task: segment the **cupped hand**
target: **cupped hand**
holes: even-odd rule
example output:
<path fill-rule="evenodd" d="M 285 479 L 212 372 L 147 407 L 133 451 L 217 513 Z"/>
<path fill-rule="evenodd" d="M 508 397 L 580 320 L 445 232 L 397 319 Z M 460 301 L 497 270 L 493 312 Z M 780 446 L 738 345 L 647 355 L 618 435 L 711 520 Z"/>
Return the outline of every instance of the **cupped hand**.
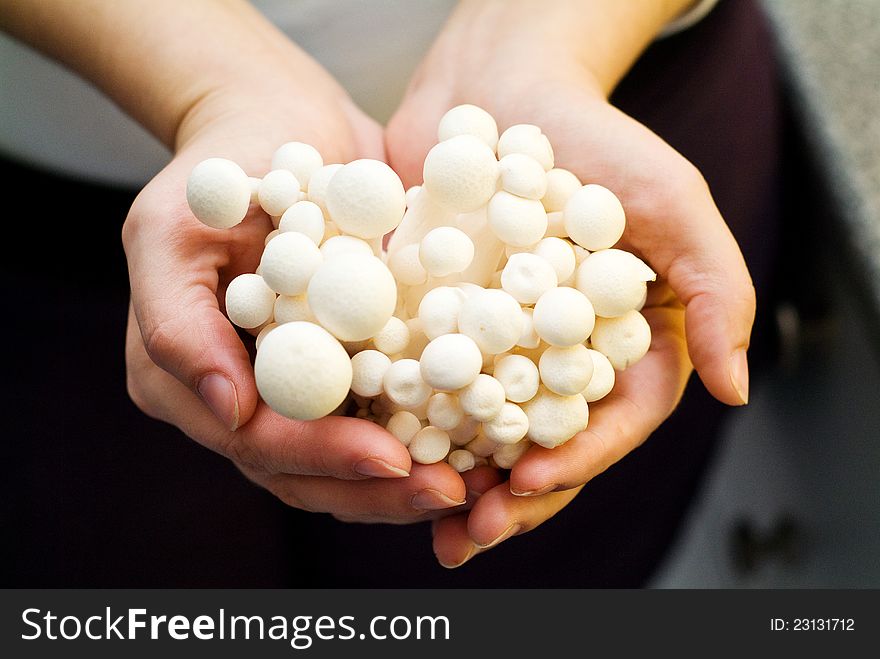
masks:
<path fill-rule="evenodd" d="M 384 429 L 367 421 L 334 416 L 308 423 L 282 418 L 258 398 L 248 348 L 222 312 L 226 286 L 236 275 L 256 270 L 267 233 L 273 228 L 269 218 L 254 204 L 242 224 L 228 230 L 216 230 L 200 224 L 187 207 L 184 186 L 194 164 L 208 157 L 226 157 L 239 163 L 250 176 L 265 175 L 272 153 L 280 144 L 296 139 L 316 146 L 329 164 L 364 157 L 384 159 L 381 128 L 361 113 L 327 76 L 327 80 L 289 81 L 277 95 L 261 97 L 222 92 L 207 96 L 189 112 L 178 133 L 178 150 L 173 160 L 138 195 L 123 227 L 123 241 L 129 265 L 131 299 L 126 352 L 129 393 L 145 413 L 176 425 L 197 442 L 231 459 L 248 477 L 294 507 L 331 513 L 349 521 L 411 522 L 466 502 L 466 483 L 447 465 L 413 465 L 405 447 Z M 488 489 L 493 474 L 470 476 Z"/>
<path fill-rule="evenodd" d="M 489 43 L 474 43 L 480 21 L 453 18 L 419 69 L 401 107 L 390 123 L 385 137 L 389 160 L 408 185 L 420 183 L 423 157 L 436 141 L 436 127 L 443 112 L 460 103 L 472 103 L 490 111 L 502 129 L 521 122 L 540 126 L 554 145 L 556 166 L 571 170 L 585 183 L 598 183 L 612 190 L 623 201 L 628 225 L 620 245 L 644 258 L 659 275 L 643 311 L 653 331 L 650 351 L 638 364 L 619 374 L 612 394 L 591 406 L 589 427 L 562 446 L 551 450 L 534 445 L 512 469 L 509 480 L 484 493 L 469 512 L 434 521 L 434 550 L 442 565 L 458 566 L 476 554 L 515 535 L 533 529 L 562 509 L 587 482 L 641 444 L 676 407 L 694 365 L 707 389 L 724 404 L 741 405 L 748 401 L 748 370 L 746 356 L 755 309 L 754 290 L 742 254 L 713 201 L 705 181 L 695 167 L 650 130 L 610 105 L 596 77 L 566 47 L 546 38 L 538 28 L 506 34 L 502 18 L 492 23 L 495 38 Z"/>

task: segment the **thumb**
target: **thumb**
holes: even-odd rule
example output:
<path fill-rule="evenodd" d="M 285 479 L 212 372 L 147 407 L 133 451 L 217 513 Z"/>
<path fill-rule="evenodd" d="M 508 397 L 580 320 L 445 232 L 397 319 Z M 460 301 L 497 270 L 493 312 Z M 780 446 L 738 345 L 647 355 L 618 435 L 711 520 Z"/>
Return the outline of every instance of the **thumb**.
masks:
<path fill-rule="evenodd" d="M 421 184 L 423 179 L 423 163 L 428 152 L 437 142 L 437 127 L 443 115 L 452 105 L 446 90 L 427 81 L 421 81 L 408 91 L 407 96 L 388 123 L 385 134 L 385 145 L 389 164 L 398 173 L 406 188 Z"/>

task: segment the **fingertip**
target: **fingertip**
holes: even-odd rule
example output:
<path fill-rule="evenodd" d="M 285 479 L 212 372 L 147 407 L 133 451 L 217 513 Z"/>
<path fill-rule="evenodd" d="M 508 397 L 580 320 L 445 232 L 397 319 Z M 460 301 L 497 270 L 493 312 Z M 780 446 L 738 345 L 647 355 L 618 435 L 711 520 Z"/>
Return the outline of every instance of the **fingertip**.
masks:
<path fill-rule="evenodd" d="M 460 567 L 474 556 L 477 552 L 477 548 L 471 540 L 467 529 L 467 514 L 458 514 L 435 520 L 432 524 L 432 546 L 435 556 L 442 567 L 449 569 L 454 569 Z"/>

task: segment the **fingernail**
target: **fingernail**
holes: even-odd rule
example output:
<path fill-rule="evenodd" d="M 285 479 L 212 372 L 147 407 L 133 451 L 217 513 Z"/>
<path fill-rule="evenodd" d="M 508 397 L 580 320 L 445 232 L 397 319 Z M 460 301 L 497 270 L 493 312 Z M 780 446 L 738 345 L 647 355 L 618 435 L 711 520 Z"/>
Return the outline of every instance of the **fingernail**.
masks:
<path fill-rule="evenodd" d="M 749 376 L 747 356 L 745 349 L 741 348 L 734 352 L 729 361 L 729 370 L 731 382 L 741 400 L 743 405 L 747 404 L 749 399 Z"/>
<path fill-rule="evenodd" d="M 470 549 L 462 560 L 456 563 L 449 564 L 445 563 L 438 558 L 438 561 L 441 566 L 447 569 L 454 569 L 460 567 L 474 556 L 477 549 L 475 545 L 471 545 Z"/>
<path fill-rule="evenodd" d="M 386 478 L 404 478 L 410 475 L 408 471 L 394 466 L 378 458 L 366 458 L 355 464 L 354 471 L 361 475 L 369 477 Z"/>
<path fill-rule="evenodd" d="M 235 388 L 231 380 L 219 373 L 212 373 L 203 377 L 199 382 L 197 388 L 198 393 L 217 418 L 228 428 L 233 431 L 238 427 L 239 415 L 239 407 Z"/>
<path fill-rule="evenodd" d="M 521 528 L 520 524 L 514 523 L 493 540 L 486 544 L 482 544 L 475 542 L 476 546 L 481 549 L 487 549 L 493 547 L 519 532 Z"/>
<path fill-rule="evenodd" d="M 457 501 L 437 490 L 428 488 L 420 491 L 413 495 L 411 502 L 412 507 L 419 510 L 438 510 L 463 505 L 465 501 Z"/>
<path fill-rule="evenodd" d="M 556 484 L 550 484 L 543 487 L 537 489 L 524 491 L 519 491 L 512 488 L 512 486 L 510 490 L 513 495 L 518 496 L 524 497 L 539 496 L 553 491 L 557 486 Z"/>

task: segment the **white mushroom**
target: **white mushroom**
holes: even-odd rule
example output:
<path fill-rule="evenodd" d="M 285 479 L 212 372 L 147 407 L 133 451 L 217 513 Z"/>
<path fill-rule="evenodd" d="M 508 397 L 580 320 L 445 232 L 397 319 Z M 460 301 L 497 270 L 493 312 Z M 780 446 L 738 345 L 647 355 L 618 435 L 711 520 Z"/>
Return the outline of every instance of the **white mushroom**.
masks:
<path fill-rule="evenodd" d="M 434 277 L 443 277 L 466 270 L 473 260 L 475 248 L 473 243 L 466 233 L 454 227 L 439 227 L 429 231 L 421 241 L 419 249 L 419 260 L 428 274 Z"/>
<path fill-rule="evenodd" d="M 591 338 L 591 344 L 594 349 L 603 353 L 617 370 L 623 370 L 639 361 L 649 351 L 651 340 L 651 330 L 647 322 L 640 312 L 633 310 L 614 318 L 596 318 L 596 325 Z"/>
<path fill-rule="evenodd" d="M 494 194 L 489 201 L 487 210 L 489 224 L 492 230 L 500 241 L 506 244 L 521 247 L 528 247 L 534 245 L 544 237 L 547 227 L 547 215 L 541 203 L 535 200 L 522 198 L 502 190 Z"/>
<path fill-rule="evenodd" d="M 539 388 L 540 382 L 539 369 L 530 358 L 520 355 L 509 355 L 504 357 L 495 364 L 493 377 L 501 383 L 505 391 L 506 397 L 514 403 L 523 403 L 534 397 Z"/>
<path fill-rule="evenodd" d="M 452 443 L 457 446 L 464 446 L 478 435 L 481 428 L 481 424 L 471 417 L 466 415 L 457 427 L 448 432 Z"/>
<path fill-rule="evenodd" d="M 456 472 L 461 473 L 471 470 L 475 467 L 475 456 L 465 449 L 458 449 L 451 452 L 448 457 L 447 460 L 449 464 Z"/>
<path fill-rule="evenodd" d="M 443 460 L 449 452 L 451 444 L 448 434 L 442 429 L 431 426 L 426 426 L 417 432 L 410 441 L 408 448 L 412 461 L 422 464 L 433 464 Z"/>
<path fill-rule="evenodd" d="M 282 169 L 290 171 L 295 177 L 304 191 L 308 188 L 312 174 L 323 167 L 323 159 L 319 152 L 311 145 L 300 142 L 289 142 L 278 148 L 273 155 L 270 166 L 274 170 Z"/>
<path fill-rule="evenodd" d="M 385 428 L 400 441 L 405 446 L 409 446 L 411 440 L 422 427 L 422 423 L 415 415 L 404 409 L 393 414 L 388 420 Z"/>
<path fill-rule="evenodd" d="M 276 322 L 280 324 L 298 321 L 317 322 L 308 304 L 307 295 L 302 294 L 294 296 L 279 295 L 274 304 L 274 317 Z"/>
<path fill-rule="evenodd" d="M 250 185 L 250 203 L 259 204 L 259 189 L 262 182 L 262 179 L 258 177 L 247 177 Z"/>
<path fill-rule="evenodd" d="M 547 228 L 543 237 L 552 237 L 567 238 L 568 236 L 564 221 L 564 215 L 562 211 L 554 211 L 550 212 L 547 212 Z"/>
<path fill-rule="evenodd" d="M 533 316 L 534 312 L 532 308 L 522 308 L 523 323 L 520 337 L 517 341 L 517 346 L 529 349 L 534 349 L 539 347 L 541 341 L 534 329 Z"/>
<path fill-rule="evenodd" d="M 518 302 L 506 292 L 493 289 L 486 289 L 465 299 L 458 317 L 458 330 L 475 341 L 481 352 L 489 354 L 496 354 L 510 350 L 515 345 L 521 336 L 523 321 L 522 311 Z"/>
<path fill-rule="evenodd" d="M 560 211 L 563 211 L 566 203 L 574 193 L 582 187 L 580 180 L 571 172 L 565 169 L 555 168 L 547 172 L 546 177 L 547 183 L 546 192 L 542 199 L 543 204 L 548 213 Z"/>
<path fill-rule="evenodd" d="M 417 286 L 426 282 L 428 274 L 420 259 L 420 243 L 414 243 L 405 246 L 393 253 L 389 254 L 387 264 L 398 283 L 407 286 Z"/>
<path fill-rule="evenodd" d="M 584 342 L 592 333 L 595 321 L 595 313 L 589 300 L 578 290 L 566 287 L 558 287 L 543 294 L 534 306 L 533 321 L 535 330 L 541 339 L 552 345 L 561 346 L 569 346 Z"/>
<path fill-rule="evenodd" d="M 280 325 L 276 322 L 271 322 L 266 324 L 265 324 L 257 335 L 255 339 L 255 348 L 259 350 L 262 342 L 266 335 L 274 329 Z"/>
<path fill-rule="evenodd" d="M 298 295 L 306 291 L 310 281 L 323 262 L 322 255 L 315 243 L 306 235 L 296 232 L 283 232 L 274 237 L 265 247 L 260 264 L 262 276 L 268 285 L 279 294 L 288 295 Z"/>
<path fill-rule="evenodd" d="M 196 165 L 191 172 L 187 182 L 186 195 L 189 206 L 196 218 L 208 226 L 218 229 L 228 229 L 238 224 L 246 217 L 251 199 L 251 184 L 247 175 L 235 162 L 221 158 L 209 158 Z"/>
<path fill-rule="evenodd" d="M 524 304 L 534 304 L 547 291 L 556 287 L 558 282 L 556 273 L 553 267 L 546 259 L 531 253 L 518 253 L 510 257 L 501 274 L 501 285 L 504 291 L 508 293 L 518 302 Z"/>
<path fill-rule="evenodd" d="M 548 448 L 553 448 L 566 442 L 587 427 L 589 416 L 588 404 L 581 394 L 566 396 L 560 396 L 542 387 L 534 398 L 523 405 L 523 409 L 528 418 L 529 426 L 528 436 L 535 443 Z"/>
<path fill-rule="evenodd" d="M 410 336 L 410 340 L 407 346 L 400 356 L 406 358 L 418 359 L 421 355 L 423 350 L 430 340 L 425 334 L 421 320 L 417 317 L 405 321 Z"/>
<path fill-rule="evenodd" d="M 325 260 L 342 255 L 346 256 L 355 254 L 370 257 L 374 256 L 372 247 L 364 240 L 348 235 L 339 235 L 326 239 L 319 249 Z"/>
<path fill-rule="evenodd" d="M 395 309 L 397 294 L 394 278 L 383 263 L 377 257 L 352 254 L 342 258 L 327 259 L 312 277 L 308 287 L 309 304 L 318 321 L 336 337 L 346 341 L 357 341 L 369 339 L 385 326 Z M 280 238 L 292 234 L 281 234 Z"/>
<path fill-rule="evenodd" d="M 554 156 L 552 147 L 548 139 L 537 126 L 526 124 L 518 124 L 508 128 L 500 135 L 497 146 L 498 157 L 502 158 L 512 153 L 518 153 L 527 155 L 538 161 L 547 172 L 554 167 Z"/>
<path fill-rule="evenodd" d="M 425 383 L 422 377 L 419 362 L 413 359 L 401 359 L 392 363 L 386 372 L 383 381 L 384 392 L 392 402 L 402 407 L 409 408 L 418 417 L 417 410 L 413 409 L 423 404 L 428 400 L 432 393 L 431 387 Z"/>
<path fill-rule="evenodd" d="M 565 396 L 579 394 L 587 387 L 593 374 L 593 361 L 587 348 L 582 344 L 577 344 L 572 346 L 564 347 L 551 346 L 541 355 L 538 366 L 542 383 L 551 391 L 557 394 Z"/>
<path fill-rule="evenodd" d="M 329 216 L 329 212 L 326 206 L 326 192 L 330 181 L 333 177 L 343 165 L 338 163 L 326 165 L 312 173 L 308 183 L 307 199 L 319 206 L 325 216 Z"/>
<path fill-rule="evenodd" d="M 443 115 L 438 126 L 438 138 L 441 142 L 459 135 L 471 135 L 479 139 L 487 145 L 491 150 L 495 150 L 499 138 L 497 125 L 494 118 L 487 112 L 481 108 L 468 104 L 464 104 L 452 108 Z"/>
<path fill-rule="evenodd" d="M 316 245 L 320 245 L 324 237 L 325 229 L 325 222 L 323 214 L 319 206 L 312 201 L 299 201 L 286 210 L 281 216 L 278 229 L 282 232 L 296 231 L 308 236 Z"/>
<path fill-rule="evenodd" d="M 498 164 L 492 149 L 479 139 L 471 135 L 457 135 L 435 145 L 428 153 L 424 161 L 423 174 L 424 183 L 422 193 L 426 191 L 438 204 L 455 213 L 465 213 L 474 211 L 486 204 L 495 192 L 498 175 Z"/>
<path fill-rule="evenodd" d="M 512 469 L 515 464 L 525 453 L 532 444 L 527 438 L 513 444 L 500 445 L 492 454 L 492 459 L 499 468 L 504 469 Z"/>
<path fill-rule="evenodd" d="M 286 210 L 299 201 L 301 196 L 300 183 L 290 171 L 285 169 L 275 169 L 266 174 L 262 180 L 258 195 L 260 204 L 264 211 L 271 216 L 281 216 Z"/>
<path fill-rule="evenodd" d="M 557 277 L 557 283 L 561 283 L 569 279 L 574 272 L 577 264 L 575 254 L 570 243 L 558 237 L 545 237 L 532 249 L 532 253 L 543 258 L 552 266 L 556 273 Z"/>
<path fill-rule="evenodd" d="M 442 286 L 430 290 L 421 300 L 418 307 L 418 318 L 421 322 L 422 331 L 431 340 L 445 334 L 450 334 L 458 332 L 458 320 L 463 305 L 468 299 L 463 290 L 457 287 L 448 287 Z"/>
<path fill-rule="evenodd" d="M 473 439 L 465 445 L 465 449 L 478 457 L 489 457 L 499 446 L 499 444 L 493 441 L 486 436 L 481 428 L 479 434 Z"/>
<path fill-rule="evenodd" d="M 421 186 L 417 185 L 413 186 L 405 190 L 405 198 L 406 204 L 408 208 L 414 204 L 415 200 L 421 189 Z"/>
<path fill-rule="evenodd" d="M 625 212 L 619 200 L 610 190 L 599 185 L 590 184 L 584 186 L 570 197 L 564 208 L 564 220 L 567 233 L 575 242 L 588 250 L 593 251 L 612 247 L 622 236 L 625 228 Z"/>
<path fill-rule="evenodd" d="M 293 322 L 280 325 L 266 335 L 257 354 L 254 366 L 256 385 L 262 399 L 275 411 L 285 417 L 302 420 L 312 420 L 328 415 L 342 403 L 348 394 L 352 380 L 352 370 L 350 358 L 337 340 L 322 328 L 308 322 Z"/>
<path fill-rule="evenodd" d="M 325 202 L 332 219 L 343 233 L 366 239 L 378 238 L 393 230 L 400 222 L 406 208 L 404 188 L 397 174 L 386 164 L 378 160 L 360 159 L 346 164 L 333 175 L 326 190 Z"/>
<path fill-rule="evenodd" d="M 597 350 L 589 349 L 588 351 L 593 363 L 593 371 L 592 376 L 587 386 L 581 393 L 588 403 L 599 400 L 606 396 L 613 388 L 615 381 L 615 374 L 614 369 L 611 363 L 605 355 Z"/>
<path fill-rule="evenodd" d="M 502 189 L 517 196 L 540 201 L 547 191 L 547 174 L 542 165 L 530 156 L 520 153 L 510 153 L 499 160 L 500 179 Z"/>
<path fill-rule="evenodd" d="M 271 240 L 281 232 L 279 229 L 274 229 L 270 232 L 269 232 L 264 240 L 264 246 L 268 244 Z"/>
<path fill-rule="evenodd" d="M 445 334 L 430 341 L 423 351 L 420 360 L 422 378 L 430 386 L 437 390 L 455 391 L 472 383 L 480 372 L 482 365 L 482 356 L 476 343 L 465 334 Z"/>
<path fill-rule="evenodd" d="M 410 341 L 410 332 L 408 327 L 405 322 L 393 315 L 379 332 L 371 338 L 376 349 L 388 355 L 395 355 L 404 351 L 407 347 Z"/>
<path fill-rule="evenodd" d="M 364 350 L 354 355 L 351 359 L 352 370 L 353 374 L 352 378 L 351 389 L 354 393 L 361 396 L 372 397 L 379 396 L 383 391 L 383 380 L 386 372 L 391 365 L 391 361 L 385 354 L 375 350 Z"/>
<path fill-rule="evenodd" d="M 642 261 L 631 253 L 617 249 L 607 249 L 594 252 L 577 268 L 576 287 L 590 299 L 597 316 L 608 317 L 616 317 L 636 308 L 646 296 L 646 281 L 656 281 L 656 274 Z"/>
<path fill-rule="evenodd" d="M 472 383 L 462 389 L 458 397 L 462 411 L 477 421 L 488 421 L 497 416 L 500 412 L 506 398 L 505 388 L 498 380 L 490 375 L 480 373 Z"/>
<path fill-rule="evenodd" d="M 275 292 L 268 286 L 260 275 L 254 274 L 242 274 L 233 279 L 227 287 L 225 298 L 226 313 L 232 323 L 246 329 L 256 328 L 264 324 L 272 318 L 275 301 Z"/>
<path fill-rule="evenodd" d="M 427 415 L 429 424 L 444 430 L 449 431 L 457 427 L 462 421 L 464 416 L 464 412 L 457 396 L 449 393 L 441 392 L 433 395 L 429 398 L 427 408 Z"/>
<path fill-rule="evenodd" d="M 491 420 L 483 423 L 482 431 L 488 439 L 498 444 L 513 444 L 525 437 L 529 429 L 529 420 L 523 409 L 518 405 L 511 402 L 505 402 L 499 414 Z M 578 396 L 582 402 L 583 397 Z"/>

